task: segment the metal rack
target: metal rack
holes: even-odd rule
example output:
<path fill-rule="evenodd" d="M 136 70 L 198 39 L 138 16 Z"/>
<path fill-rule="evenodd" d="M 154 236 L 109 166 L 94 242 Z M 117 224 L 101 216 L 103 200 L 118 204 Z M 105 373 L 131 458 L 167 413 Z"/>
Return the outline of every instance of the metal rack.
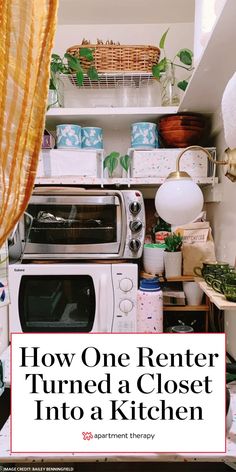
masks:
<path fill-rule="evenodd" d="M 141 86 L 146 86 L 154 84 L 156 81 L 151 73 L 136 72 L 132 73 L 116 72 L 118 73 L 107 73 L 99 74 L 99 80 L 92 80 L 85 74 L 83 85 L 80 86 L 77 81 L 76 74 L 64 74 L 60 75 L 60 79 L 65 87 L 65 90 L 72 87 L 76 87 L 80 89 L 113 89 L 119 86 L 129 86 L 131 85 L 137 88 Z"/>

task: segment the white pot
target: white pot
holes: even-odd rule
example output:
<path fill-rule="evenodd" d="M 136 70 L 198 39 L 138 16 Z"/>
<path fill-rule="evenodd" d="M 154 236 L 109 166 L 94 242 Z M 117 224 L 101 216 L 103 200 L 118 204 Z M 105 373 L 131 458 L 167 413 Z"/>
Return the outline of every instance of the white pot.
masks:
<path fill-rule="evenodd" d="M 166 278 L 176 277 L 181 276 L 182 272 L 182 253 L 183 252 L 180 251 L 176 252 L 164 252 L 164 256 L 165 274 Z"/>
<path fill-rule="evenodd" d="M 187 304 L 193 306 L 197 305 L 201 305 L 203 295 L 203 291 L 202 290 L 196 282 L 183 282 L 183 287 L 185 295 L 187 300 Z"/>
<path fill-rule="evenodd" d="M 158 248 L 155 246 L 159 246 L 153 244 L 153 247 L 145 247 L 144 245 L 143 256 L 143 261 L 144 271 L 151 274 L 156 275 L 162 275 L 164 271 L 164 249 L 162 248 Z"/>

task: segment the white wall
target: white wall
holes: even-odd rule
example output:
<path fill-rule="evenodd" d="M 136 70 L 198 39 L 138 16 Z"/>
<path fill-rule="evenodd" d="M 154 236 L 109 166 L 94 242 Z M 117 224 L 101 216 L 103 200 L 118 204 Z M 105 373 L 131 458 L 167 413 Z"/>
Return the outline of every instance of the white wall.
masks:
<path fill-rule="evenodd" d="M 207 209 L 209 218 L 211 222 L 213 230 L 216 248 L 217 258 L 220 261 L 226 261 L 233 265 L 235 264 L 236 252 L 236 183 L 233 183 L 224 175 L 225 169 L 220 167 L 219 174 L 222 186 L 222 202 L 218 204 L 209 204 Z M 227 339 L 227 349 L 236 359 L 236 311 L 225 311 L 225 324 Z M 227 147 L 225 142 L 223 128 L 223 124 L 218 121 L 218 126 L 221 128 L 216 137 L 215 143 L 217 147 L 218 159 Z"/>
<path fill-rule="evenodd" d="M 218 18 L 227 0 L 195 0 L 195 11 L 194 34 L 194 61 L 195 65 L 197 65 L 210 37 L 211 33 Z"/>
<path fill-rule="evenodd" d="M 186 47 L 192 49 L 193 47 L 193 23 L 176 23 L 171 25 L 167 24 L 116 24 L 110 25 L 106 24 L 102 25 L 58 25 L 57 28 L 54 47 L 54 51 L 62 56 L 67 48 L 76 44 L 81 44 L 83 38 L 96 43 L 98 37 L 104 41 L 109 39 L 122 44 L 143 44 L 158 45 L 161 37 L 164 31 L 170 28 L 166 41 L 166 50 L 169 56 L 173 57 L 179 49 Z"/>

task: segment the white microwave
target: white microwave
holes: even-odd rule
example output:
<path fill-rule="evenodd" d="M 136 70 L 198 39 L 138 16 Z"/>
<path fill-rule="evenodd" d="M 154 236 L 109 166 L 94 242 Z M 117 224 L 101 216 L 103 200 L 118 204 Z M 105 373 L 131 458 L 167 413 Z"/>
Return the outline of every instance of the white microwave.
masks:
<path fill-rule="evenodd" d="M 138 267 L 136 263 L 94 264 L 87 263 L 56 264 L 37 264 L 10 265 L 9 270 L 9 283 L 11 303 L 9 307 L 10 323 L 10 332 L 115 332 L 136 332 L 136 306 Z"/>

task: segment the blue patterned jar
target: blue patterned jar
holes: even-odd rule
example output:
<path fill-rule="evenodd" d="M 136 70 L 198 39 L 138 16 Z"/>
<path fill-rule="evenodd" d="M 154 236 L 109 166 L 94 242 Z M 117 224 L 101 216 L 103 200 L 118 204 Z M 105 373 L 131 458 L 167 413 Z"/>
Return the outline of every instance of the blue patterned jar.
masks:
<path fill-rule="evenodd" d="M 57 148 L 60 149 L 80 149 L 81 147 L 81 128 L 79 125 L 69 124 L 60 124 L 62 125 L 57 125 L 56 129 L 57 143 Z"/>
<path fill-rule="evenodd" d="M 103 149 L 103 132 L 102 128 L 96 127 L 83 127 L 82 130 L 82 148 L 85 149 Z"/>
<path fill-rule="evenodd" d="M 131 147 L 137 149 L 152 149 L 156 147 L 158 147 L 158 141 L 157 126 L 155 123 L 143 122 L 139 122 L 137 123 L 133 123 L 131 129 Z"/>

